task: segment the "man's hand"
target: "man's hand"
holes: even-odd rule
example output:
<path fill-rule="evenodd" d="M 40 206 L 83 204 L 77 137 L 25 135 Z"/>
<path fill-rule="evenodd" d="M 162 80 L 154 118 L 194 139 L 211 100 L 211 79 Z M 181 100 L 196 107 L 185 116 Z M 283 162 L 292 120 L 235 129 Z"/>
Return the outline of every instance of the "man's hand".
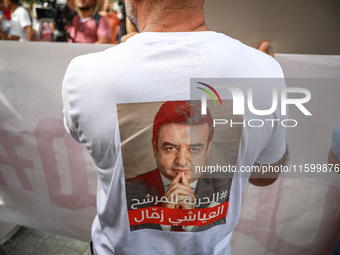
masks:
<path fill-rule="evenodd" d="M 258 49 L 263 52 L 266 53 L 271 56 L 274 57 L 274 54 L 268 54 L 268 51 L 270 44 L 268 41 L 263 41 L 265 42 L 262 42 Z"/>
<path fill-rule="evenodd" d="M 195 200 L 195 196 L 188 182 L 185 177 L 184 173 L 180 171 L 172 181 L 168 189 L 163 196 L 167 197 L 168 201 L 176 200 L 176 195 L 178 198 L 178 204 L 167 203 L 163 203 L 163 206 L 168 208 L 177 209 L 194 209 L 196 205 L 192 204 L 186 204 L 185 205 L 184 200 L 189 201 L 188 197 L 190 197 L 190 203 L 193 203 Z M 182 183 L 178 182 L 182 179 Z"/>

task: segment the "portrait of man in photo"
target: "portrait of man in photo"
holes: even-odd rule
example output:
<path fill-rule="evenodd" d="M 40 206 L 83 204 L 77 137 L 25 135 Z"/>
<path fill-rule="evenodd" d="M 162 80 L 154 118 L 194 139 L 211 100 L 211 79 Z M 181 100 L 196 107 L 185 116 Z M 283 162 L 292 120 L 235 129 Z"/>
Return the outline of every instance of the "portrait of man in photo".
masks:
<path fill-rule="evenodd" d="M 232 178 L 215 178 L 209 173 L 196 170 L 205 166 L 210 154 L 213 142 L 214 133 L 213 120 L 208 109 L 206 116 L 201 114 L 201 101 L 169 101 L 162 104 L 154 118 L 152 126 L 152 137 L 151 141 L 154 159 L 157 167 L 154 169 L 125 180 L 127 203 L 129 215 L 131 211 L 152 207 L 158 207 L 167 208 L 173 210 L 187 210 L 193 213 L 196 209 L 211 208 L 220 205 L 229 200 L 229 194 Z M 143 229 L 148 228 L 166 231 L 188 231 L 195 232 L 205 230 L 217 225 L 226 223 L 225 216 L 208 224 L 194 225 L 190 222 L 186 223 L 182 222 L 182 226 L 173 226 L 165 224 L 149 223 L 145 223 L 141 220 L 138 224 L 132 226 L 130 221 L 131 230 Z M 224 207 L 225 213 L 228 209 Z"/>

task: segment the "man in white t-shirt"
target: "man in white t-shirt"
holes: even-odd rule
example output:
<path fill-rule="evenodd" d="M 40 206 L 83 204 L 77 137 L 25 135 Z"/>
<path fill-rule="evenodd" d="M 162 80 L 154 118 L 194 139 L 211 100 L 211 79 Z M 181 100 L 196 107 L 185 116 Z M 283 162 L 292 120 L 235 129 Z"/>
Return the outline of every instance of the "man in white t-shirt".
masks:
<path fill-rule="evenodd" d="M 21 35 L 21 29 L 19 24 L 17 21 L 9 20 L 8 20 L 4 17 L 0 17 L 0 36 L 1 40 L 19 40 Z"/>
<path fill-rule="evenodd" d="M 5 5 L 11 12 L 11 22 L 14 24 L 11 24 L 11 29 L 8 36 L 7 36 L 0 32 L 1 36 L 3 40 L 9 40 L 30 41 L 34 41 L 34 32 L 32 28 L 32 23 L 28 12 L 19 4 L 19 0 L 3 0 L 5 4 Z"/>
<path fill-rule="evenodd" d="M 225 35 L 210 31 L 206 25 L 203 13 L 203 0 L 126 0 L 127 14 L 132 23 L 141 33 L 130 38 L 124 43 L 103 52 L 78 57 L 72 61 L 67 70 L 63 83 L 64 122 L 67 130 L 73 138 L 84 146 L 90 155 L 98 174 L 97 203 L 97 215 L 92 226 L 92 236 L 94 252 L 101 255 L 110 254 L 231 254 L 230 239 L 239 219 L 243 190 L 251 174 L 241 175 L 235 174 L 230 188 L 229 205 L 224 224 L 220 224 L 207 230 L 195 233 L 166 231 L 151 229 L 130 230 L 131 220 L 139 221 L 141 218 L 136 209 L 137 216 L 129 216 L 127 207 L 124 170 L 122 155 L 122 147 L 119 124 L 121 120 L 129 116 L 129 110 L 118 116 L 117 106 L 139 103 L 137 109 L 145 107 L 147 113 L 152 102 L 181 101 L 190 99 L 190 78 L 200 77 L 211 78 L 283 78 L 283 73 L 278 63 L 271 57 L 263 53 Z M 246 125 L 242 129 L 237 156 L 236 169 L 246 166 L 250 167 L 256 164 L 281 164 L 285 159 L 285 129 L 280 125 L 272 125 L 265 119 L 283 120 L 279 102 L 277 109 L 269 115 L 263 116 L 254 115 L 245 106 L 243 119 L 261 119 L 267 124 L 262 128 L 252 128 Z M 284 87 L 284 81 L 277 84 L 258 85 L 252 104 L 260 109 L 270 109 L 272 105 L 272 89 Z M 130 134 L 127 140 L 131 141 L 135 149 L 131 156 L 135 157 L 133 163 L 143 166 L 142 152 L 147 148 L 137 140 L 150 126 L 137 131 L 133 122 L 123 129 Z M 251 179 L 254 185 L 268 185 L 267 179 Z M 246 95 L 248 90 L 247 83 L 239 83 L 238 88 Z M 143 120 L 144 116 L 135 115 L 136 119 Z"/>
<path fill-rule="evenodd" d="M 20 26 L 18 22 L 12 20 L 8 20 L 5 16 L 1 14 L 0 17 L 0 39 L 3 40 L 8 39 L 6 38 L 19 39 L 20 37 L 20 32 L 21 34 Z M 2 12 L 4 7 L 4 0 L 0 0 L 0 12 Z"/>
<path fill-rule="evenodd" d="M 0 34 L 1 32 L 1 31 L 7 34 L 8 35 L 10 28 L 10 22 L 3 14 L 4 4 L 4 0 L 0 0 Z M 0 35 L 1 37 L 1 33 Z"/>

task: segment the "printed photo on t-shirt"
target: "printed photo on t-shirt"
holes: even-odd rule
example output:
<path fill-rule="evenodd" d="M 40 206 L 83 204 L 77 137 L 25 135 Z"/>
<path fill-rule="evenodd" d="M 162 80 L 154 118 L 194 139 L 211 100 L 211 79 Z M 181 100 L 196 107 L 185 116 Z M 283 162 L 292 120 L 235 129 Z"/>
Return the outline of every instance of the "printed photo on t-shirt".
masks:
<path fill-rule="evenodd" d="M 223 100 L 223 106 L 217 106 L 208 100 L 206 113 L 202 114 L 201 101 L 191 100 L 193 101 L 176 101 L 124 104 L 117 105 L 122 157 L 124 169 L 127 205 L 129 221 L 131 231 L 143 229 L 153 229 L 163 231 L 197 232 L 206 230 L 218 225 L 226 223 L 233 173 L 235 169 L 243 125 L 231 128 L 227 125 L 215 125 L 215 120 L 228 119 L 232 116 L 232 100 Z M 243 122 L 243 116 L 238 116 L 238 121 Z"/>

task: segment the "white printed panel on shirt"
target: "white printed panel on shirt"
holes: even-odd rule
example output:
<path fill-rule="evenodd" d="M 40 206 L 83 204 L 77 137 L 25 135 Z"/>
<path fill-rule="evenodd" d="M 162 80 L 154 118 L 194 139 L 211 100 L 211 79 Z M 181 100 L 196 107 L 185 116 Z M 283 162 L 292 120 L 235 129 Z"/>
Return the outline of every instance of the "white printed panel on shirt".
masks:
<path fill-rule="evenodd" d="M 233 175 L 232 171 L 236 164 L 242 129 L 242 125 L 232 129 L 226 125 L 221 125 L 214 127 L 213 119 L 227 119 L 232 113 L 232 100 L 223 100 L 223 106 L 216 107 L 212 102 L 208 101 L 207 114 L 202 114 L 202 106 L 200 101 L 194 100 L 192 101 L 176 101 L 124 104 L 117 105 L 123 164 L 124 168 L 128 215 L 131 231 L 148 228 L 164 231 L 181 231 L 194 232 L 203 231 L 220 224 L 225 224 Z M 239 116 L 239 121 L 243 122 L 243 116 Z"/>

